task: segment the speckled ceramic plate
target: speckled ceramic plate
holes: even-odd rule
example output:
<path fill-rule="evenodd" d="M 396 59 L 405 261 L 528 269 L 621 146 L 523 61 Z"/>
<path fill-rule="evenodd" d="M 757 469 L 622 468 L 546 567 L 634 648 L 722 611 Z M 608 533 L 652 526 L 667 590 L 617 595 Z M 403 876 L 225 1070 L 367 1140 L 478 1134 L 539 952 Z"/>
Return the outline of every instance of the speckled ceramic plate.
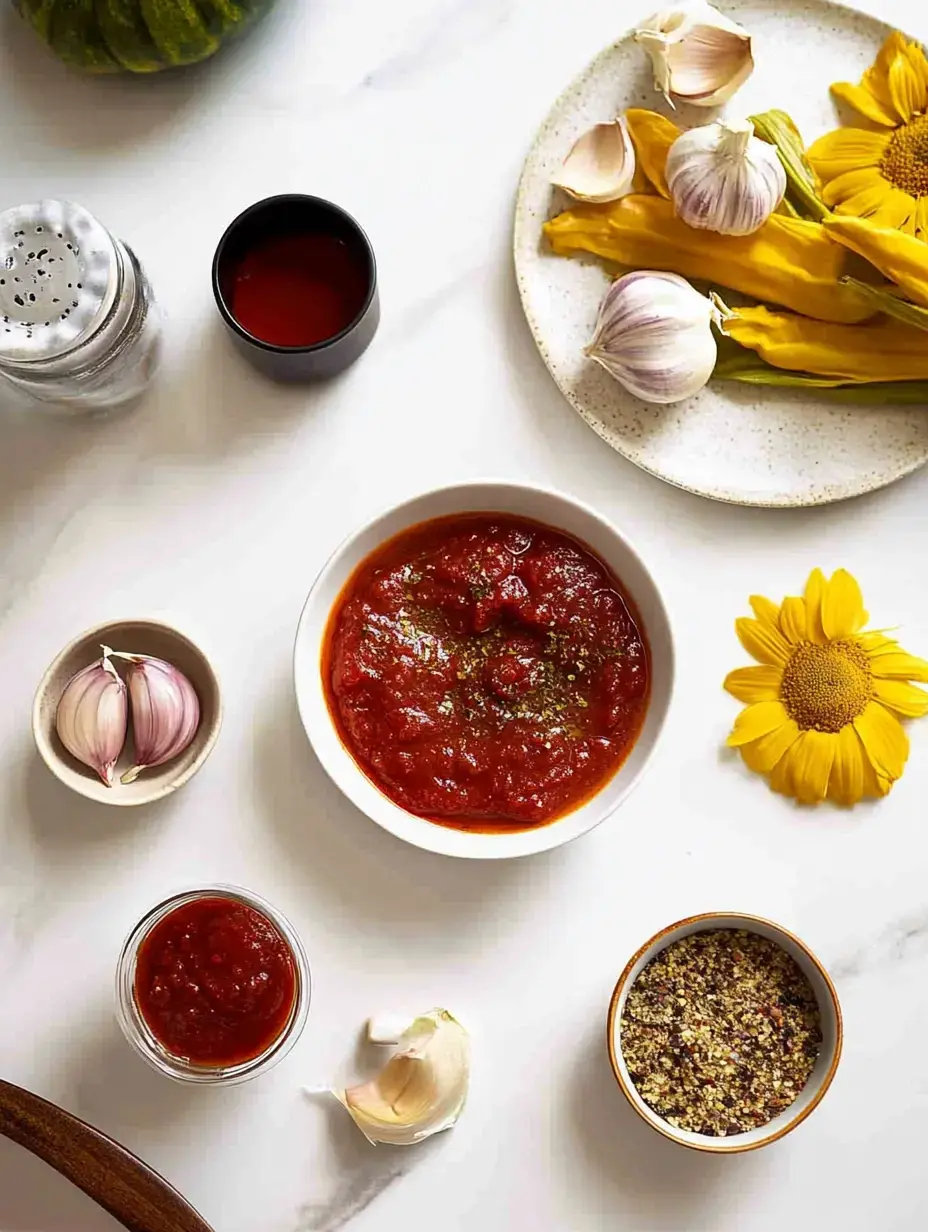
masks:
<path fill-rule="evenodd" d="M 525 313 L 545 363 L 567 399 L 596 432 L 625 457 L 661 479 L 707 497 L 745 505 L 807 506 L 845 499 L 888 484 L 928 462 L 928 407 L 874 408 L 829 404 L 800 391 L 773 390 L 727 383 L 712 384 L 694 398 L 670 407 L 646 405 L 628 394 L 599 367 L 583 358 L 582 347 L 590 337 L 607 278 L 597 263 L 555 257 L 540 236 L 542 223 L 569 203 L 549 185 L 549 178 L 580 133 L 633 105 L 665 109 L 653 89 L 647 59 L 629 36 L 602 52 L 555 103 L 527 158 L 518 194 L 514 241 L 516 272 Z M 890 30 L 879 21 L 823 0 L 732 0 L 721 7 L 754 35 L 756 71 L 726 110 L 744 115 L 778 105 L 789 110 L 808 142 L 837 124 L 827 86 L 834 80 L 857 80 Z M 678 113 L 686 125 L 706 122 L 714 113 L 685 108 Z"/>

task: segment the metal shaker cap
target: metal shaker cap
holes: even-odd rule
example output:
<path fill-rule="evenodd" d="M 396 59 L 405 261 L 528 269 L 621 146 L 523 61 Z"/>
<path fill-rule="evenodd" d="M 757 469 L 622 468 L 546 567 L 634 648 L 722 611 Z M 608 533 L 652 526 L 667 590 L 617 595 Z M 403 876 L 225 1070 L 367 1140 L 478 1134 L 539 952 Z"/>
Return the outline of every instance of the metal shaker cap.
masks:
<path fill-rule="evenodd" d="M 0 361 L 25 362 L 49 359 L 62 355 L 90 337 L 112 308 L 118 285 L 118 257 L 112 236 L 86 209 L 73 203 L 49 199 L 15 207 L 0 213 Z"/>

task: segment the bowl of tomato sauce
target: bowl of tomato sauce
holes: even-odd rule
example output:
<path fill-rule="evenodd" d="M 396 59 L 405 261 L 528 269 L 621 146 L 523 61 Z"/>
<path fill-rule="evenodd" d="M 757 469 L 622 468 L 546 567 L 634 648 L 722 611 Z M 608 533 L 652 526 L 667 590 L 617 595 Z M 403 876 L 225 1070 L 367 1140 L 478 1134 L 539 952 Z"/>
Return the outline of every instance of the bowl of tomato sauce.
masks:
<path fill-rule="evenodd" d="M 640 779 L 656 747 L 671 700 L 675 659 L 670 624 L 657 584 L 640 556 L 618 529 L 584 503 L 554 491 L 514 482 L 484 481 L 434 489 L 386 511 L 355 532 L 334 552 L 311 589 L 298 626 L 294 665 L 297 700 L 304 727 L 321 764 L 346 796 L 375 822 L 411 844 L 446 855 L 476 858 L 508 858 L 547 850 L 586 833 L 615 811 Z"/>
<path fill-rule="evenodd" d="M 260 896 L 240 887 L 218 884 L 175 894 L 153 907 L 133 929 L 120 954 L 116 979 L 117 1019 L 129 1043 L 150 1065 L 173 1079 L 203 1085 L 236 1084 L 263 1073 L 286 1055 L 298 1039 L 307 1019 L 311 993 L 310 971 L 303 945 L 289 921 Z"/>

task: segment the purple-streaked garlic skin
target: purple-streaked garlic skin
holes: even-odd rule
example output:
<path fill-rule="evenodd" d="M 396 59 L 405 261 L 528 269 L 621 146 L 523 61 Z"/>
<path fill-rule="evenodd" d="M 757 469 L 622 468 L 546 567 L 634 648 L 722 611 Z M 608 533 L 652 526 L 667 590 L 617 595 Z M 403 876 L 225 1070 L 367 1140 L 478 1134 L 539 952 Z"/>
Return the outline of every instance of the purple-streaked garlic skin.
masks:
<path fill-rule="evenodd" d="M 68 682 L 59 701 L 56 714 L 56 729 L 61 742 L 72 756 L 95 771 L 106 786 L 113 787 L 115 765 L 126 741 L 128 718 L 127 688 L 110 661 L 108 648 L 103 647 L 103 657 L 80 671 Z"/>
<path fill-rule="evenodd" d="M 132 783 L 144 769 L 161 765 L 180 755 L 191 743 L 199 727 L 201 713 L 198 695 L 188 678 L 174 666 L 160 659 L 143 655 L 119 654 L 128 664 L 126 675 L 132 715 L 135 763 L 121 778 L 122 783 Z"/>

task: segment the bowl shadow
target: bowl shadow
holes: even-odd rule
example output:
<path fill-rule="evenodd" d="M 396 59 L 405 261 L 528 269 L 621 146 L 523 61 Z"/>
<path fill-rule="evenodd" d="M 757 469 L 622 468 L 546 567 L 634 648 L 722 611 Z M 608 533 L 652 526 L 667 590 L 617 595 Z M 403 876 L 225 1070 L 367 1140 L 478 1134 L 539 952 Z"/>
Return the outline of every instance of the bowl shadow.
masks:
<path fill-rule="evenodd" d="M 539 861 L 552 866 L 558 851 L 508 860 L 467 860 L 440 855 L 409 845 L 382 829 L 350 803 L 329 778 L 308 741 L 299 718 L 290 678 L 279 683 L 256 730 L 256 775 L 264 812 L 273 824 L 270 832 L 302 875 L 312 881 L 315 899 L 326 904 L 335 917 L 385 924 L 398 933 L 417 933 L 427 919 L 431 934 L 454 936 L 460 932 L 462 920 L 486 911 L 487 900 L 506 895 L 525 872 L 526 859 L 537 869 Z"/>
<path fill-rule="evenodd" d="M 591 1167 L 602 1177 L 614 1197 L 608 1209 L 622 1208 L 635 1232 L 711 1232 L 713 1218 L 709 1209 L 719 1209 L 717 1190 L 725 1186 L 747 1193 L 752 1178 L 765 1170 L 762 1151 L 735 1156 L 716 1156 L 690 1150 L 663 1138 L 640 1119 L 619 1090 L 609 1062 L 604 1034 L 590 1035 L 578 1053 L 571 1107 L 573 1126 Z"/>

